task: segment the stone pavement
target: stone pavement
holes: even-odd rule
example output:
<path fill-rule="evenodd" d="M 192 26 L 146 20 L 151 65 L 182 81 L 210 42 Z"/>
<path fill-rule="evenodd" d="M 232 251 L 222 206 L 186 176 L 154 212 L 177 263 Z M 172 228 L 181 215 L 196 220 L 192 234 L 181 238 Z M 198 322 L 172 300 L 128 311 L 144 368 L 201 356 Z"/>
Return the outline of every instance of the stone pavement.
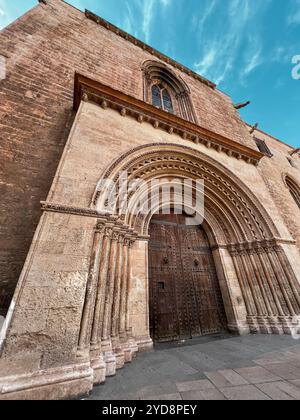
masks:
<path fill-rule="evenodd" d="M 182 343 L 163 344 L 155 346 L 155 351 L 139 354 L 132 364 L 126 365 L 114 378 L 108 378 L 106 384 L 94 388 L 92 395 L 87 399 L 94 400 L 208 400 L 300 400 L 300 341 L 296 341 L 287 336 L 252 335 L 244 337 L 234 337 L 227 335 L 200 338 Z"/>

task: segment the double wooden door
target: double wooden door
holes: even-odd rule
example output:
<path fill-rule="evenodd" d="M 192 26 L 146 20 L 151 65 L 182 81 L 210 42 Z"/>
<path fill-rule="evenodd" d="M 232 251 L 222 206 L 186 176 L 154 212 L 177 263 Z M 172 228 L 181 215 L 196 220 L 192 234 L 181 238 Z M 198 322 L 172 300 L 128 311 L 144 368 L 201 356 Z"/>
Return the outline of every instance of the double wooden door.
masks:
<path fill-rule="evenodd" d="M 226 328 L 226 318 L 220 289 L 212 254 L 206 234 L 202 227 L 187 225 L 185 215 L 158 215 L 153 217 L 150 227 L 149 264 L 150 310 L 150 328 L 152 338 L 156 341 L 171 341 L 190 338 L 220 332 Z"/>

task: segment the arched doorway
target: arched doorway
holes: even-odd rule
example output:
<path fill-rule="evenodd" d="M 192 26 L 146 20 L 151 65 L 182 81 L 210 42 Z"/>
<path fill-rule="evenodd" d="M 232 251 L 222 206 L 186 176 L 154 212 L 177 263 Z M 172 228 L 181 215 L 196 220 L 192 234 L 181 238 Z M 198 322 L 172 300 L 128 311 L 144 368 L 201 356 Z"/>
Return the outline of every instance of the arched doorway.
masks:
<path fill-rule="evenodd" d="M 205 216 L 203 227 L 205 231 L 206 244 L 209 243 L 218 278 L 216 285 L 220 287 L 226 313 L 227 330 L 241 334 L 258 333 L 290 334 L 294 329 L 293 320 L 300 312 L 299 281 L 294 257 L 289 260 L 288 253 L 295 256 L 298 252 L 292 240 L 282 237 L 267 211 L 248 186 L 226 167 L 202 152 L 194 148 L 172 143 L 156 143 L 137 147 L 118 159 L 102 176 L 95 191 L 92 202 L 93 209 L 104 216 L 107 212 L 106 203 L 114 202 L 113 216 L 108 215 L 104 236 L 104 246 L 98 249 L 105 254 L 100 259 L 106 270 L 110 261 L 120 262 L 115 256 L 118 233 L 125 234 L 124 258 L 122 264 L 123 271 L 120 292 L 120 264 L 107 273 L 117 273 L 116 293 L 111 285 L 111 276 L 107 282 L 110 298 L 107 303 L 119 301 L 121 293 L 124 299 L 121 312 L 122 329 L 126 319 L 126 333 L 130 338 L 129 342 L 136 340 L 140 349 L 152 347 L 149 320 L 149 273 L 153 279 L 151 264 L 160 275 L 167 271 L 168 255 L 164 261 L 163 251 L 170 246 L 166 241 L 164 249 L 162 238 L 158 239 L 161 266 L 151 263 L 151 243 L 150 244 L 153 215 L 164 205 L 180 205 L 172 191 L 162 204 L 160 191 L 170 186 L 170 182 L 176 185 L 186 179 L 194 181 L 201 180 L 205 183 L 205 196 L 204 211 L 197 210 L 199 217 Z M 174 248 L 180 251 L 180 264 L 175 262 L 177 277 L 186 285 L 185 290 L 194 290 L 193 274 L 199 266 L 191 269 L 194 255 L 189 253 L 187 258 L 189 270 L 187 275 L 182 266 L 182 256 L 188 247 L 181 247 L 178 240 Z M 177 332 L 158 338 L 168 340 L 183 336 L 193 336 L 193 324 L 182 333 L 179 328 L 182 316 L 178 311 L 177 301 L 173 299 L 177 306 L 171 324 Z M 102 181 L 108 179 L 113 182 L 117 189 L 102 188 Z M 198 332 L 207 334 L 217 328 L 203 328 L 199 322 Z M 204 193 L 196 182 L 193 186 L 193 195 Z M 157 286 L 164 290 L 167 284 L 156 276 Z M 124 189 L 124 170 L 130 188 Z M 187 312 L 184 308 L 182 314 L 188 313 L 186 320 L 190 321 L 190 304 Z M 160 189 L 158 194 L 156 187 L 158 181 Z M 195 291 L 192 298 L 197 301 Z"/>
<path fill-rule="evenodd" d="M 151 337 L 155 341 L 170 341 L 184 339 L 221 332 L 226 328 L 227 322 L 220 288 L 212 253 L 207 236 L 203 227 L 189 222 L 192 220 L 183 214 L 175 214 L 173 210 L 170 215 L 154 215 L 150 224 L 149 263 L 150 326 Z"/>

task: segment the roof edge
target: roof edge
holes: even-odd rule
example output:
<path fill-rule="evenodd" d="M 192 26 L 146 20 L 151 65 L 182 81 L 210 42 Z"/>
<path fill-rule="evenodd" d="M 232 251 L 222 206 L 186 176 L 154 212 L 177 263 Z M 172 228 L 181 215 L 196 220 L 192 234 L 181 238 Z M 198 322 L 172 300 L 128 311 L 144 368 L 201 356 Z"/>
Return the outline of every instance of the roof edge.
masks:
<path fill-rule="evenodd" d="M 219 152 L 225 153 L 232 157 L 244 160 L 252 164 L 257 165 L 264 156 L 261 152 L 216 133 L 199 125 L 183 119 L 180 117 L 157 108 L 152 105 L 110 87 L 79 73 L 76 73 L 74 87 L 74 108 L 77 112 L 82 101 L 88 102 L 89 101 L 101 106 L 104 109 L 110 108 L 119 112 L 123 117 L 128 116 L 133 118 L 139 123 L 147 122 L 153 125 L 155 129 L 160 129 L 169 133 L 179 135 L 182 139 L 197 144 L 202 144 L 211 149 L 215 149 Z"/>
<path fill-rule="evenodd" d="M 258 128 L 254 131 L 257 131 L 263 134 L 268 136 L 274 140 L 284 145 L 289 147 L 290 149 L 294 150 L 295 148 L 295 147 L 280 139 L 261 129 Z M 249 128 L 253 128 L 252 127 L 249 123 L 245 122 L 245 123 Z"/>
<path fill-rule="evenodd" d="M 180 70 L 199 81 L 211 88 L 216 89 L 217 85 L 185 66 L 179 63 L 175 60 L 171 58 L 152 47 L 121 29 L 109 22 L 103 18 L 90 11 L 86 9 L 85 12 L 85 16 L 92 21 L 93 21 L 108 30 L 112 32 L 126 40 L 148 52 L 152 55 Z"/>

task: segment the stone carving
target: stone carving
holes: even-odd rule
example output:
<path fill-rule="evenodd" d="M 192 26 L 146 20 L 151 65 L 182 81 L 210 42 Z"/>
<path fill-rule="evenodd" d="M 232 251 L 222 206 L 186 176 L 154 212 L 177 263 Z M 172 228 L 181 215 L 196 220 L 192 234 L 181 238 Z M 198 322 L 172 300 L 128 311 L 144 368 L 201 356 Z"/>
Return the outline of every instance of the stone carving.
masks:
<path fill-rule="evenodd" d="M 187 174 L 193 174 L 199 178 L 203 178 L 206 182 L 210 182 L 216 188 L 221 192 L 226 195 L 226 200 L 228 200 L 235 206 L 246 222 L 253 236 L 257 239 L 261 234 L 265 238 L 272 235 L 279 236 L 273 222 L 264 211 L 250 191 L 245 191 L 245 186 L 241 186 L 241 181 L 232 174 L 228 175 L 222 172 L 225 168 L 213 161 L 205 155 L 185 146 L 171 145 L 166 143 L 138 147 L 126 154 L 115 162 L 105 174 L 104 177 L 110 177 L 114 172 L 118 173 L 117 168 L 121 170 L 127 170 L 130 177 L 143 177 L 149 174 L 153 171 L 159 169 L 159 162 L 168 162 L 168 165 L 177 170 L 183 171 Z M 133 159 L 128 163 L 121 164 L 131 155 L 133 156 L 138 152 L 138 157 Z M 99 194 L 96 190 L 93 202 L 95 205 L 99 198 Z M 166 147 L 172 148 L 168 154 Z M 178 165 L 178 162 L 182 162 L 184 166 Z M 118 178 L 116 177 L 113 182 L 117 182 Z M 249 195 L 252 199 L 249 203 Z M 216 171 L 219 165 L 218 174 Z M 143 168 L 142 172 L 138 168 Z M 141 154 L 144 148 L 145 152 Z M 265 227 L 261 226 L 263 222 Z M 149 148 L 149 152 L 145 151 Z"/>
<path fill-rule="evenodd" d="M 207 188 L 206 211 L 206 221 L 211 224 L 210 228 L 224 233 L 217 240 L 222 238 L 222 242 L 216 244 L 215 249 L 221 248 L 228 250 L 233 260 L 238 280 L 247 311 L 249 327 L 253 331 L 267 333 L 277 330 L 288 331 L 285 317 L 292 316 L 296 313 L 300 313 L 300 303 L 295 296 L 299 296 L 300 287 L 293 277 L 293 272 L 288 262 L 284 260 L 285 254 L 281 244 L 289 242 L 278 239 L 279 235 L 272 221 L 251 192 L 247 190 L 238 179 L 224 171 L 222 167 L 209 159 L 195 156 L 196 152 L 183 146 L 179 147 L 174 145 L 171 151 L 169 143 L 138 148 L 132 151 L 130 159 L 128 154 L 119 159 L 106 173 L 112 175 L 114 182 L 118 181 L 118 169 L 127 170 L 130 179 L 138 178 L 145 179 L 151 178 L 152 174 L 168 174 L 168 172 L 204 179 Z M 132 228 L 141 229 L 140 235 L 147 235 L 147 229 L 148 225 L 145 221 L 145 216 L 139 214 L 131 219 Z M 223 208 L 229 208 L 235 219 L 228 225 L 228 216 L 221 217 L 220 209 L 216 212 L 215 197 L 219 200 Z M 128 193 L 128 203 L 134 196 L 134 191 Z M 235 228 L 236 220 L 239 220 L 240 232 Z M 208 138 L 207 145 L 211 146 Z M 130 220 L 125 217 L 124 222 Z M 96 192 L 95 197 L 100 198 Z M 164 259 L 165 265 L 168 259 Z M 284 317 L 280 320 L 278 316 Z"/>

